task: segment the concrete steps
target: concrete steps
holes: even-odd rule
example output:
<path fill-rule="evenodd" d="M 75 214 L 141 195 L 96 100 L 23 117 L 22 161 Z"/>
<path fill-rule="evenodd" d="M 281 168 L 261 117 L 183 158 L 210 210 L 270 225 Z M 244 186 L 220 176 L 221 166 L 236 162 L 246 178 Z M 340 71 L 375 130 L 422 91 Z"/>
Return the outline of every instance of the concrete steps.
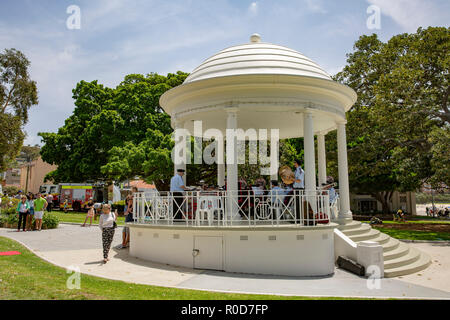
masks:
<path fill-rule="evenodd" d="M 400 245 L 400 241 L 396 239 L 392 238 L 390 238 L 388 242 L 384 244 L 383 245 L 383 251 L 384 255 L 385 253 L 396 249 Z"/>
<path fill-rule="evenodd" d="M 350 236 L 362 234 L 367 233 L 371 229 L 370 225 L 366 224 L 361 224 L 359 227 L 355 228 L 348 229 L 344 230 L 341 230 L 345 235 L 350 237 Z"/>
<path fill-rule="evenodd" d="M 416 249 L 410 247 L 406 244 L 383 233 L 373 228 L 368 224 L 357 221 L 353 221 L 345 225 L 341 225 L 337 228 L 352 240 L 357 243 L 361 241 L 374 241 L 379 243 L 383 247 L 384 267 L 384 276 L 387 278 L 410 274 L 420 271 L 428 267 L 431 263 L 431 259 L 428 255 L 423 253 Z"/>
<path fill-rule="evenodd" d="M 399 245 L 393 250 L 388 251 L 383 253 L 385 263 L 389 260 L 398 258 L 407 254 L 408 254 L 409 250 L 409 246 L 403 243 L 399 243 Z"/>
<path fill-rule="evenodd" d="M 384 272 L 384 276 L 387 278 L 400 276 L 415 273 L 425 269 L 431 264 L 431 258 L 426 254 L 422 252 L 420 252 L 420 258 L 412 263 L 406 264 L 403 265 L 398 267 L 385 269 Z"/>
<path fill-rule="evenodd" d="M 408 248 L 408 249 L 405 255 L 385 261 L 384 266 L 388 270 L 411 264 L 420 259 L 421 255 L 421 252 L 413 248 Z"/>
<path fill-rule="evenodd" d="M 347 224 L 340 225 L 339 224 L 338 229 L 343 232 L 346 230 L 357 228 L 358 228 L 363 224 L 359 221 L 353 221 Z"/>
<path fill-rule="evenodd" d="M 357 242 L 371 240 L 378 237 L 380 233 L 380 231 L 373 229 L 369 229 L 368 231 L 362 234 L 352 235 L 349 236 L 349 238 L 355 242 Z"/>

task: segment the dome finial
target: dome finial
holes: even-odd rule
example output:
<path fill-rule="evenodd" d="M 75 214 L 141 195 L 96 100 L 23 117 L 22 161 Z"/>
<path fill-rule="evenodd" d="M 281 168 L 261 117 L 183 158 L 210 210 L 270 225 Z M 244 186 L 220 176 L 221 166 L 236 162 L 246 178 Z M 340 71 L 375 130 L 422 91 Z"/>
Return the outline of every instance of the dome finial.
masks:
<path fill-rule="evenodd" d="M 251 43 L 257 43 L 261 41 L 261 38 L 259 34 L 257 33 L 255 33 L 251 35 L 250 39 Z"/>

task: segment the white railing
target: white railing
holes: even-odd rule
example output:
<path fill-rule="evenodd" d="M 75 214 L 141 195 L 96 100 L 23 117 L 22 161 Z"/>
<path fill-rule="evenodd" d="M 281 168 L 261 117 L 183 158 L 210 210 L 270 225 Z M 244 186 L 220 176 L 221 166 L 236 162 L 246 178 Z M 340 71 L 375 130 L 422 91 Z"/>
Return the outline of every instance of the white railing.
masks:
<path fill-rule="evenodd" d="M 219 226 L 246 225 L 250 226 L 263 225 L 283 225 L 292 224 L 310 226 L 330 223 L 331 210 L 328 191 L 307 191 L 293 190 L 289 192 L 276 190 L 256 192 L 251 190 L 242 190 L 240 191 L 191 191 L 180 194 L 168 192 L 162 192 L 150 194 L 134 193 L 133 204 L 134 208 L 133 217 L 136 223 L 143 223 L 163 225 L 184 224 L 190 226 Z"/>

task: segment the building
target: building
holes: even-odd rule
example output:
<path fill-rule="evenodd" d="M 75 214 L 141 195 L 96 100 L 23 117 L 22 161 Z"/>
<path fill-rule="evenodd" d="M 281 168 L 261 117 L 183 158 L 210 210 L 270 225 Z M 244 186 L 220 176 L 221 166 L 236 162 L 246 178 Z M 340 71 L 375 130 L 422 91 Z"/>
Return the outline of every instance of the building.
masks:
<path fill-rule="evenodd" d="M 373 196 L 369 195 L 351 194 L 350 197 L 351 205 L 351 209 L 353 212 L 366 213 L 373 213 L 382 211 L 382 206 L 381 202 L 377 201 Z M 391 211 L 396 211 L 399 209 L 401 209 L 409 214 L 416 215 L 416 197 L 415 192 L 407 192 L 403 193 L 395 191 L 392 196 L 390 206 Z"/>
<path fill-rule="evenodd" d="M 37 159 L 30 162 L 28 166 L 27 162 L 20 167 L 20 187 L 23 191 L 27 189 L 28 192 L 37 193 L 39 190 L 40 185 L 44 184 L 44 178 L 48 173 L 57 169 L 57 165 L 51 165 L 43 161 L 41 157 L 37 158 Z M 27 170 L 29 170 L 28 175 L 27 175 Z M 27 177 L 28 176 L 28 185 L 27 182 Z"/>

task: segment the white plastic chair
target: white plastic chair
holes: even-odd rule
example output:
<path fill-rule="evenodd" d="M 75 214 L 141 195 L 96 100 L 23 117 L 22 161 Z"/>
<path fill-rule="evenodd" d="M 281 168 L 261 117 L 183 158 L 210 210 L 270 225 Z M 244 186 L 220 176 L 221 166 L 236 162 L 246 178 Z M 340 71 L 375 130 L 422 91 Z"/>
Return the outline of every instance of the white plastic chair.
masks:
<path fill-rule="evenodd" d="M 224 210 L 222 201 L 221 197 L 217 196 L 200 196 L 198 200 L 198 207 L 196 216 L 196 220 L 198 224 L 206 219 L 207 219 L 209 225 L 211 225 L 214 219 L 215 213 L 218 218 L 224 214 Z"/>

